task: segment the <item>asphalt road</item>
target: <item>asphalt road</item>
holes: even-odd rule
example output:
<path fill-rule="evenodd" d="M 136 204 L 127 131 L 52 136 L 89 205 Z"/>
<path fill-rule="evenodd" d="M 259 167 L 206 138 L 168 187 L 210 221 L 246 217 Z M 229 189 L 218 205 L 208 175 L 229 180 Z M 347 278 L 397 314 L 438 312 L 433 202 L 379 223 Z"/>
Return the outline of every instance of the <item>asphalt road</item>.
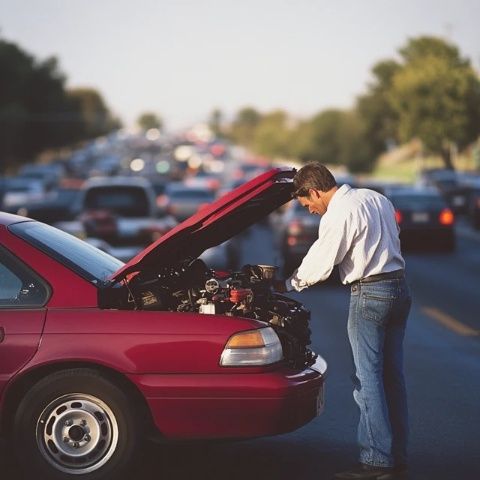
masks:
<path fill-rule="evenodd" d="M 480 236 L 464 230 L 458 240 L 458 250 L 453 254 L 417 252 L 406 254 L 408 280 L 414 297 L 405 344 L 407 385 L 409 397 L 411 431 L 409 480 L 478 480 L 480 475 Z M 353 399 L 350 380 L 351 366 L 346 333 L 349 293 L 347 287 L 323 285 L 292 295 L 303 302 L 312 312 L 313 348 L 328 360 L 329 374 L 327 381 L 325 413 L 294 433 L 242 442 L 149 445 L 143 453 L 141 465 L 135 476 L 136 480 L 239 479 L 272 479 L 319 480 L 332 478 L 334 472 L 348 468 L 356 462 L 356 426 L 358 415 Z M 278 262 L 270 231 L 264 226 L 253 228 L 244 241 L 243 263 L 269 263 Z M 0 458 L 0 479 L 16 480 L 21 477 L 5 458 Z"/>

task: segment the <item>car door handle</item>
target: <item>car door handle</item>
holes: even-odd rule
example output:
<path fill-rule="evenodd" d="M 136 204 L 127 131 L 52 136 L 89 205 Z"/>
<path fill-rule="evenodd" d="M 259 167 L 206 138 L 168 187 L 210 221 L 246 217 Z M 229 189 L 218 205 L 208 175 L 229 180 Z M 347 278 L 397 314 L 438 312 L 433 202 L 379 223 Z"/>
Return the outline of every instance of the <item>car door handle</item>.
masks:
<path fill-rule="evenodd" d="M 3 341 L 5 337 L 5 331 L 3 327 L 0 327 L 0 343 L 3 342 Z"/>

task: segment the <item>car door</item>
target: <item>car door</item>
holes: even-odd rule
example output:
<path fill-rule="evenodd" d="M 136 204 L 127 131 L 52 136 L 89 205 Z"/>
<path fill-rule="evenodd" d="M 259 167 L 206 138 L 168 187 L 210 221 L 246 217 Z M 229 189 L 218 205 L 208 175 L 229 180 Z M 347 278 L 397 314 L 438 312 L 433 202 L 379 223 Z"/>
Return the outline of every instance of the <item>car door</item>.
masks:
<path fill-rule="evenodd" d="M 38 348 L 46 315 L 46 310 L 44 306 L 49 298 L 50 288 L 43 280 L 15 256 L 0 246 L 0 398 L 7 382 L 33 357 Z"/>

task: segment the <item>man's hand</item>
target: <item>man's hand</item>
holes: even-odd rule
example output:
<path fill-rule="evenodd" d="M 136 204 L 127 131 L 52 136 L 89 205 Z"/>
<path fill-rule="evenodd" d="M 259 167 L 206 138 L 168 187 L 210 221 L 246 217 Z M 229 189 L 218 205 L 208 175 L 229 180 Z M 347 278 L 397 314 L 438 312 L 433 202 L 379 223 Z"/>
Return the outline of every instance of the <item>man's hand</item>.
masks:
<path fill-rule="evenodd" d="M 285 281 L 286 280 L 274 280 L 273 283 L 273 287 L 274 291 L 281 293 L 283 293 L 287 292 Z"/>

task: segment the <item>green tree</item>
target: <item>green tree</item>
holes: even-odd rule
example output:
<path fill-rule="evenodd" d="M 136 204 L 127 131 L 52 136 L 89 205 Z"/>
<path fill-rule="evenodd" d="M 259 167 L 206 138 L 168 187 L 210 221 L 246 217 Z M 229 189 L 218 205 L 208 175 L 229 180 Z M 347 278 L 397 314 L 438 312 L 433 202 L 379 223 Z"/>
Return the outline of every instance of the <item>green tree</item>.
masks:
<path fill-rule="evenodd" d="M 447 167 L 453 167 L 450 155 L 450 148 L 453 143 L 462 149 L 480 135 L 480 80 L 467 59 L 462 58 L 457 48 L 441 39 L 432 37 L 421 37 L 411 40 L 400 52 L 405 61 L 403 67 L 395 74 L 390 95 L 392 105 L 399 117 L 398 132 L 401 141 L 407 141 L 415 137 L 419 138 L 428 152 L 441 155 Z"/>
<path fill-rule="evenodd" d="M 384 60 L 376 64 L 372 69 L 373 81 L 369 84 L 367 93 L 359 97 L 356 104 L 356 109 L 362 121 L 365 139 L 367 145 L 369 149 L 369 155 L 371 163 L 370 168 L 373 167 L 376 157 L 384 151 L 389 145 L 398 142 L 398 114 L 392 104 L 391 95 L 390 97 L 393 80 L 396 74 L 401 68 L 400 64 L 392 60 Z"/>
<path fill-rule="evenodd" d="M 87 135 L 97 135 L 99 130 L 88 131 L 83 122 L 83 103 L 65 91 L 65 77 L 61 72 L 57 61 L 54 57 L 39 61 L 15 44 L 0 38 L 0 168 L 4 171 L 18 167 L 22 162 L 29 161 L 37 154 L 48 148 L 64 146 L 83 138 Z M 108 116 L 104 104 L 104 118 Z M 102 133 L 106 133 L 106 129 L 102 127 Z"/>
<path fill-rule="evenodd" d="M 72 120 L 75 124 L 75 128 L 77 135 L 83 138 L 92 138 L 103 135 L 119 127 L 118 120 L 113 119 L 107 106 L 101 94 L 93 88 L 77 88 L 67 91 L 68 96 L 74 105 L 77 115 Z"/>
<path fill-rule="evenodd" d="M 255 132 L 262 118 L 261 114 L 255 109 L 251 107 L 244 107 L 237 113 L 229 129 L 229 136 L 234 142 L 247 147 L 252 147 L 254 142 Z"/>
<path fill-rule="evenodd" d="M 221 110 L 217 108 L 215 108 L 210 114 L 208 123 L 210 128 L 214 134 L 218 137 L 222 137 L 223 135 L 222 125 L 223 121 L 223 114 Z"/>
<path fill-rule="evenodd" d="M 462 148 L 477 138 L 480 132 L 480 82 L 468 59 L 462 58 L 457 47 L 442 39 L 428 36 L 411 39 L 399 50 L 400 62 L 388 60 L 377 63 L 373 69 L 374 80 L 369 86 L 367 93 L 358 99 L 356 109 L 363 122 L 365 139 L 370 150 L 369 155 L 373 160 L 392 143 L 411 141 L 414 137 L 421 140 L 426 151 L 443 157 L 446 166 L 452 167 L 450 153 L 452 144 Z"/>
<path fill-rule="evenodd" d="M 321 112 L 314 117 L 308 122 L 303 122 L 291 136 L 295 138 L 294 142 L 301 147 L 297 155 L 303 162 L 316 161 L 321 163 L 343 165 L 353 172 L 370 170 L 372 164 L 369 146 L 366 140 L 364 128 L 361 118 L 356 111 L 348 111 L 332 109 Z M 297 136 L 300 135 L 300 142 Z"/>
<path fill-rule="evenodd" d="M 144 130 L 148 130 L 154 128 L 161 130 L 163 129 L 163 122 L 160 116 L 152 112 L 145 112 L 140 115 L 137 120 L 138 126 Z"/>
<path fill-rule="evenodd" d="M 253 141 L 253 150 L 259 154 L 274 157 L 288 156 L 289 152 L 290 132 L 288 115 L 282 109 L 263 115 L 254 132 Z"/>

